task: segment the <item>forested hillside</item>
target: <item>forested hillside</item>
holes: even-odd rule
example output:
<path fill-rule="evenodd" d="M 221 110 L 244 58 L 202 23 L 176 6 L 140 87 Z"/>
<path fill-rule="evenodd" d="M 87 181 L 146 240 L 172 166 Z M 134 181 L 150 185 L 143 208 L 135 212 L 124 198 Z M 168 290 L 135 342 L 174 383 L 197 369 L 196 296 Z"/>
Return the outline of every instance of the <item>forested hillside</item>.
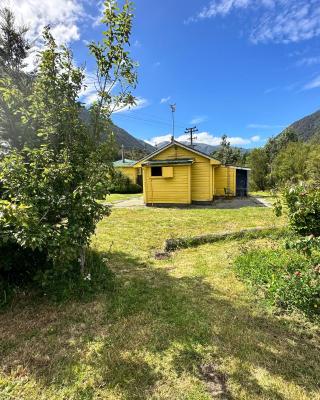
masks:
<path fill-rule="evenodd" d="M 319 133 L 316 129 L 317 123 L 315 114 L 293 124 L 275 138 L 270 138 L 264 147 L 254 149 L 250 154 L 248 158 L 248 164 L 251 169 L 251 189 L 264 190 L 274 188 L 282 188 L 288 184 L 297 183 L 302 181 L 307 182 L 320 182 L 320 150 Z M 317 114 L 320 119 L 320 112 Z"/>
<path fill-rule="evenodd" d="M 295 132 L 297 136 L 299 141 L 308 141 L 313 140 L 320 141 L 320 110 L 319 110 L 293 123 L 287 128 L 282 132 L 280 133 L 278 137 L 283 135 L 286 130 L 289 130 Z"/>
<path fill-rule="evenodd" d="M 123 145 L 126 152 L 132 152 L 144 153 L 148 154 L 155 150 L 155 148 L 149 144 L 143 141 L 136 138 L 122 128 L 111 122 L 109 132 L 105 132 L 104 136 L 107 137 L 109 133 L 113 133 L 115 137 L 116 142 L 120 148 Z M 81 115 L 84 121 L 88 123 L 90 119 L 90 115 L 88 109 L 83 109 Z"/>

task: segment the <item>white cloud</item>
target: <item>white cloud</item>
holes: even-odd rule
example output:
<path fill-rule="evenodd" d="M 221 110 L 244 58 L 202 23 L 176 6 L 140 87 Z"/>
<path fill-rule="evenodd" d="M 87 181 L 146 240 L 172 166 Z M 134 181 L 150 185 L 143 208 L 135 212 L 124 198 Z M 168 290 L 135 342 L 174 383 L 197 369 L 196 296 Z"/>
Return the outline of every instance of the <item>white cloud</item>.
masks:
<path fill-rule="evenodd" d="M 154 146 L 159 144 L 163 142 L 166 142 L 171 141 L 172 134 L 165 134 L 167 135 L 158 136 L 154 137 L 149 140 L 145 140 L 145 142 Z"/>
<path fill-rule="evenodd" d="M 64 44 L 68 44 L 73 41 L 80 39 L 80 33 L 79 24 L 84 15 L 83 1 L 71 0 L 5 0 L 5 6 L 9 7 L 15 14 L 17 24 L 26 26 L 28 28 L 27 37 L 33 46 L 26 60 L 26 71 L 32 70 L 38 62 L 38 53 L 41 49 L 43 43 L 42 36 L 44 27 L 48 25 L 51 27 L 51 31 L 58 45 Z"/>
<path fill-rule="evenodd" d="M 246 139 L 241 137 L 230 137 L 228 139 L 232 146 L 233 145 L 238 146 L 250 144 L 251 142 L 251 140 L 250 139 Z"/>
<path fill-rule="evenodd" d="M 168 102 L 171 98 L 171 96 L 167 96 L 169 97 L 161 98 L 160 103 L 160 104 L 164 104 Z"/>
<path fill-rule="evenodd" d="M 185 22 L 195 22 L 203 19 L 220 17 L 224 17 L 233 12 L 237 12 L 249 10 L 256 12 L 257 16 L 255 26 L 251 26 L 250 40 L 254 43 L 261 43 L 271 42 L 284 43 L 297 42 L 315 37 L 320 35 L 320 4 L 319 0 L 226 0 L 212 0 L 209 4 L 200 11 L 196 16 L 190 18 Z"/>
<path fill-rule="evenodd" d="M 253 2 L 250 0 L 213 0 L 215 1 L 211 1 L 209 5 L 203 8 L 201 12 L 198 14 L 198 18 L 209 18 L 214 17 L 218 15 L 220 15 L 224 16 L 231 12 L 233 9 L 242 8 L 247 8 Z"/>
<path fill-rule="evenodd" d="M 206 121 L 207 120 L 207 116 L 197 116 L 193 118 L 190 122 L 192 124 L 199 124 Z"/>
<path fill-rule="evenodd" d="M 308 90 L 318 88 L 320 87 L 320 75 L 318 76 L 308 83 L 304 85 L 303 90 Z"/>
<path fill-rule="evenodd" d="M 99 26 L 103 17 L 104 7 L 104 2 L 102 0 L 98 0 L 96 4 L 97 4 L 99 12 L 98 13 L 93 19 L 92 26 L 95 27 Z"/>
<path fill-rule="evenodd" d="M 92 104 L 93 102 L 97 100 L 98 96 L 96 88 L 97 87 L 97 78 L 95 74 L 91 72 L 86 72 L 85 75 L 84 86 L 79 96 L 82 102 L 88 105 Z"/>
<path fill-rule="evenodd" d="M 215 146 L 221 144 L 221 137 L 212 135 L 208 132 L 201 132 L 197 134 L 196 143 L 203 143 Z M 255 136 L 250 139 L 239 137 L 228 137 L 228 139 L 232 145 L 237 146 L 247 145 L 254 142 L 259 141 L 258 136 Z M 156 145 L 165 141 L 171 141 L 171 134 L 165 134 L 167 135 L 157 136 L 145 141 L 152 145 Z M 184 134 L 179 136 L 175 137 L 176 140 L 182 142 L 189 142 L 189 136 Z"/>
<path fill-rule="evenodd" d="M 302 60 L 297 61 L 296 65 L 299 66 L 310 66 L 318 64 L 320 64 L 320 56 L 314 56 L 312 57 L 307 57 L 300 59 Z"/>
<path fill-rule="evenodd" d="M 259 142 L 261 139 L 262 138 L 258 135 L 254 135 L 256 136 L 252 136 L 251 139 L 252 142 Z"/>
<path fill-rule="evenodd" d="M 250 123 L 252 124 L 248 124 L 247 127 L 249 129 L 266 129 L 264 130 L 273 129 L 280 129 L 285 128 L 285 125 L 274 125 L 264 124 Z"/>
<path fill-rule="evenodd" d="M 285 43 L 298 42 L 303 40 L 307 40 L 320 35 L 320 4 L 318 1 L 310 0 L 298 0 L 294 2 L 284 2 L 280 1 L 281 6 L 276 9 L 275 12 L 267 13 L 260 21 L 259 27 L 253 30 L 250 37 L 253 43 L 263 42 L 265 43 L 271 41 L 281 43 Z"/>
<path fill-rule="evenodd" d="M 196 134 L 197 137 L 196 142 L 209 144 L 212 145 L 219 145 L 221 141 L 221 137 L 216 137 L 212 135 L 208 132 L 201 132 Z M 183 135 L 185 136 L 185 140 L 189 140 L 189 136 Z"/>
<path fill-rule="evenodd" d="M 161 63 L 158 61 L 154 63 L 153 66 L 155 68 L 156 68 L 160 67 Z"/>
<path fill-rule="evenodd" d="M 9 7 L 13 10 L 19 24 L 25 24 L 29 29 L 28 36 L 30 40 L 34 41 L 34 40 L 38 41 L 41 36 L 43 29 L 46 25 L 50 25 L 54 36 L 58 44 L 67 43 L 80 38 L 80 33 L 78 25 L 80 19 L 84 14 L 83 4 L 79 1 L 75 0 L 8 0 L 7 2 Z"/>

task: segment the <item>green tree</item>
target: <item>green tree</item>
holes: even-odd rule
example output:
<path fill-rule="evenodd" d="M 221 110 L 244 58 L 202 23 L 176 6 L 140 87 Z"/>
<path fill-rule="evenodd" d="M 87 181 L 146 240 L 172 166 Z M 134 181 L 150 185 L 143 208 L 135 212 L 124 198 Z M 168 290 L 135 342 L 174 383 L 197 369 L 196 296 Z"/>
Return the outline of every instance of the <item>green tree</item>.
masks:
<path fill-rule="evenodd" d="M 306 163 L 306 173 L 308 177 L 308 179 L 312 180 L 312 181 L 320 183 L 320 144 L 312 144 L 314 145 L 310 145 L 310 149 Z"/>
<path fill-rule="evenodd" d="M 269 163 L 271 164 L 280 151 L 287 147 L 287 145 L 293 142 L 298 142 L 298 137 L 296 133 L 296 132 L 289 128 L 287 128 L 282 134 L 275 138 L 273 137 L 269 139 L 265 146 L 265 148 L 269 158 Z"/>
<path fill-rule="evenodd" d="M 268 173 L 269 175 L 269 160 L 267 152 L 265 148 L 256 148 L 258 149 L 253 149 L 250 153 L 248 157 L 248 164 L 251 169 L 250 176 L 251 184 L 251 188 L 255 190 L 265 190 L 269 188 Z"/>
<path fill-rule="evenodd" d="M 287 242 L 287 246 L 290 248 L 295 248 L 305 253 L 310 256 L 313 250 L 319 252 L 320 246 L 320 188 L 318 184 L 313 182 L 300 182 L 297 184 L 289 184 L 285 185 L 281 192 L 282 196 L 278 200 L 275 205 L 275 212 L 278 217 L 283 213 L 283 205 L 285 205 L 285 212 L 288 214 L 289 224 L 294 233 L 298 234 L 298 237 Z"/>
<path fill-rule="evenodd" d="M 24 104 L 29 94 L 32 80 L 32 76 L 24 72 L 25 62 L 30 46 L 25 36 L 27 31 L 25 27 L 15 25 L 14 15 L 10 9 L 1 7 L 0 12 L 0 140 L 11 144 L 16 147 L 22 148 L 24 143 L 24 139 L 26 135 L 25 128 L 21 122 L 19 111 L 20 107 Z"/>
<path fill-rule="evenodd" d="M 222 164 L 227 165 L 235 165 L 239 163 L 241 159 L 241 153 L 239 149 L 233 148 L 228 140 L 228 139 L 227 135 L 223 135 L 221 138 L 220 148 L 212 153 L 211 156 L 216 159 L 220 161 Z"/>
<path fill-rule="evenodd" d="M 48 28 L 44 32 L 45 47 L 42 52 L 39 70 L 33 85 L 32 92 L 21 113 L 22 123 L 28 126 L 35 138 L 32 149 L 24 147 L 21 151 L 14 149 L 2 160 L 0 178 L 3 185 L 3 200 L 0 207 L 3 217 L 1 228 L 7 242 L 16 244 L 24 248 L 45 252 L 47 258 L 55 268 L 68 265 L 68 262 L 79 257 L 83 259 L 83 250 L 88 244 L 96 224 L 109 210 L 96 202 L 96 198 L 107 190 L 107 166 L 97 158 L 97 152 L 80 117 L 81 104 L 76 100 L 81 89 L 84 77 L 83 71 L 73 65 L 71 52 L 65 48 L 58 48 Z M 106 178 L 101 177 L 104 172 Z"/>
<path fill-rule="evenodd" d="M 96 84 L 98 88 L 98 97 L 97 101 L 93 103 L 90 109 L 91 117 L 92 134 L 96 140 L 100 140 L 101 133 L 110 128 L 110 116 L 116 110 L 135 105 L 135 99 L 131 90 L 136 87 L 137 79 L 136 64 L 130 57 L 128 49 L 130 45 L 130 38 L 132 27 L 133 6 L 132 2 L 126 0 L 122 9 L 119 8 L 116 1 L 106 0 L 104 11 L 101 21 L 106 27 L 102 41 L 90 43 L 89 50 L 96 60 Z"/>
<path fill-rule="evenodd" d="M 282 184 L 288 182 L 296 182 L 296 183 L 300 180 L 308 180 L 307 165 L 307 160 L 309 155 L 310 149 L 309 145 L 298 142 L 291 142 L 280 151 L 274 159 L 272 163 L 272 169 L 271 173 L 272 181 L 277 185 Z"/>
<path fill-rule="evenodd" d="M 49 267 L 61 272 L 79 259 L 82 272 L 84 270 L 86 248 L 89 244 L 97 223 L 103 216 L 109 214 L 110 209 L 96 200 L 106 195 L 112 170 L 113 149 L 112 142 L 102 141 L 101 137 L 108 124 L 109 118 L 118 102 L 123 106 L 131 105 L 135 102 L 129 88 L 136 83 L 136 74 L 126 48 L 129 44 L 132 16 L 130 3 L 126 2 L 120 11 L 113 0 L 106 0 L 105 5 L 105 15 L 103 20 L 107 28 L 104 33 L 103 46 L 90 44 L 97 62 L 97 72 L 100 82 L 105 82 L 98 92 L 98 100 L 91 108 L 92 118 L 87 125 L 81 117 L 83 109 L 79 99 L 84 80 L 84 70 L 75 66 L 71 51 L 64 46 L 58 47 L 48 28 L 44 30 L 44 48 L 41 53 L 39 69 L 32 83 L 32 90 L 26 101 L 19 105 L 16 115 L 20 117 L 20 122 L 30 134 L 32 139 L 32 148 L 25 146 L 21 149 L 13 149 L 0 162 L 0 180 L 2 184 L 2 197 L 0 201 L 0 228 L 1 234 L 0 247 L 13 246 L 14 251 L 25 250 L 44 253 Z M 107 88 L 111 75 L 115 83 L 126 82 L 126 88 L 115 94 Z M 16 87 L 8 87 L 0 84 L 0 91 L 5 92 L 4 100 L 8 102 L 16 96 Z"/>
<path fill-rule="evenodd" d="M 0 66 L 2 74 L 6 73 L 10 75 L 16 74 L 19 79 L 21 71 L 25 65 L 25 60 L 30 49 L 30 45 L 27 39 L 26 40 L 27 27 L 21 26 L 20 27 L 16 26 L 14 14 L 9 8 L 5 7 L 0 9 Z"/>

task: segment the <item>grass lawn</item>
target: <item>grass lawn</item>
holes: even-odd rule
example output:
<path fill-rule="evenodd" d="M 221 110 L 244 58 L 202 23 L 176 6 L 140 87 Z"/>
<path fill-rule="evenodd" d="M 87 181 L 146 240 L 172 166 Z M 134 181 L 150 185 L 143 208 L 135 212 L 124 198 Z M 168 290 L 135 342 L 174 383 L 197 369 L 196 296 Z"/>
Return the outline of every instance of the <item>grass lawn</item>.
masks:
<path fill-rule="evenodd" d="M 319 331 L 316 326 L 296 316 L 274 315 L 236 278 L 231 263 L 244 244 L 238 241 L 226 241 L 178 251 L 166 260 L 154 260 L 154 252 L 161 249 L 165 238 L 235 230 L 259 226 L 272 227 L 286 222 L 276 218 L 270 208 L 253 207 L 233 210 L 187 209 L 114 209 L 111 216 L 100 223 L 93 244 L 94 249 L 106 253 L 107 262 L 116 275 L 114 291 L 100 294 L 91 302 L 71 302 L 57 306 L 43 301 L 38 305 L 23 299 L 0 315 L 0 399 L 128 399 L 183 399 L 194 400 L 225 399 L 320 400 L 319 383 Z M 261 246 L 273 246 L 270 241 L 259 239 L 254 244 Z"/>
<path fill-rule="evenodd" d="M 270 191 L 257 191 L 253 192 L 253 191 L 248 194 L 251 196 L 258 197 L 264 199 L 270 203 L 272 205 L 274 204 L 277 199 L 276 195 L 274 192 Z"/>
<path fill-rule="evenodd" d="M 261 191 L 250 191 L 249 194 L 253 196 L 264 197 L 272 197 L 274 196 L 273 192 L 268 190 L 264 191 L 260 190 Z"/>
<path fill-rule="evenodd" d="M 141 193 L 129 194 L 124 194 L 112 193 L 106 197 L 106 201 L 109 203 L 116 203 L 116 202 L 130 199 L 134 198 L 138 198 L 142 197 L 142 195 Z"/>

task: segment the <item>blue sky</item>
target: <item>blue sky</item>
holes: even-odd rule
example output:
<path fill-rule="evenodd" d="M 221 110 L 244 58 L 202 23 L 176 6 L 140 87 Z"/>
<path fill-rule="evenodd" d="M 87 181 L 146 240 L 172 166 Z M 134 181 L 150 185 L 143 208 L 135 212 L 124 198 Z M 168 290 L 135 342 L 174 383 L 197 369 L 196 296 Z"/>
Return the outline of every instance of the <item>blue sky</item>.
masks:
<path fill-rule="evenodd" d="M 169 104 L 176 103 L 176 137 L 180 138 L 186 128 L 195 125 L 199 128 L 198 141 L 217 145 L 222 134 L 227 133 L 233 144 L 245 147 L 262 146 L 267 138 L 278 133 L 288 124 L 320 108 L 320 0 L 189 0 L 135 0 L 135 15 L 131 49 L 133 58 L 139 62 L 139 82 L 135 94 L 138 99 L 138 106 L 134 109 L 115 114 L 113 118 L 114 122 L 135 136 L 153 143 L 161 141 L 171 135 L 171 118 Z M 13 7 L 32 28 L 34 36 L 44 23 L 50 22 L 59 40 L 68 42 L 73 49 L 78 64 L 85 62 L 89 78 L 94 66 L 86 48 L 87 41 L 100 39 L 103 27 L 97 23 L 101 5 L 96 1 L 56 0 L 53 6 L 51 0 L 15 0 Z M 85 95 L 88 102 L 92 94 L 89 89 Z"/>

